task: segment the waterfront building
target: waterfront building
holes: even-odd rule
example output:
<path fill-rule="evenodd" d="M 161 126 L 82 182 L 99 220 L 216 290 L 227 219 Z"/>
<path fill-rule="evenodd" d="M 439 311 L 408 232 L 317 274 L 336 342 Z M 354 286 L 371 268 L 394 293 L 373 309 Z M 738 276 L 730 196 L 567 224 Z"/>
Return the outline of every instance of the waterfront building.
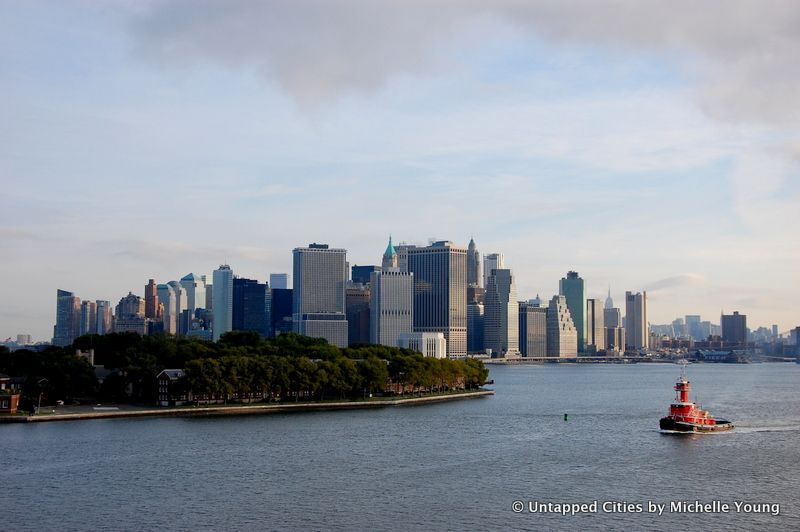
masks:
<path fill-rule="evenodd" d="M 410 333 L 401 333 L 398 342 L 400 347 L 406 349 L 410 349 L 421 353 L 424 357 L 443 358 L 447 358 L 447 342 L 443 333 L 423 332 L 412 332 Z"/>
<path fill-rule="evenodd" d="M 391 267 L 387 270 L 371 272 L 370 287 L 371 292 L 369 304 L 370 316 L 370 330 L 369 341 L 374 344 L 396 347 L 401 334 L 413 332 L 414 275 L 408 272 L 400 272 L 398 267 Z"/>
<path fill-rule="evenodd" d="M 557 295 L 552 298 L 549 304 L 547 315 L 547 330 L 546 334 L 547 352 L 547 357 L 576 357 L 578 352 L 578 334 L 571 316 L 565 295 Z"/>
<path fill-rule="evenodd" d="M 106 300 L 96 300 L 96 330 L 97 334 L 107 334 L 112 332 L 113 328 L 113 315 L 110 302 Z"/>
<path fill-rule="evenodd" d="M 473 238 L 471 238 L 467 249 L 467 283 L 468 287 L 484 287 L 481 263 L 481 254 L 477 248 Z"/>
<path fill-rule="evenodd" d="M 97 322 L 96 309 L 97 307 L 95 302 L 87 300 L 81 303 L 80 326 L 79 335 L 93 334 L 97 334 Z"/>
<path fill-rule="evenodd" d="M 181 278 L 180 283 L 186 294 L 186 298 L 185 309 L 189 311 L 192 316 L 197 308 L 205 308 L 206 302 L 206 291 L 205 276 L 198 276 L 192 273 L 190 273 Z"/>
<path fill-rule="evenodd" d="M 249 331 L 256 332 L 265 337 L 270 336 L 270 319 L 269 315 L 270 303 L 270 293 L 267 285 L 252 279 L 234 277 L 232 284 L 232 312 L 231 323 L 233 331 Z"/>
<path fill-rule="evenodd" d="M 565 296 L 568 308 L 577 332 L 578 338 L 578 351 L 583 352 L 586 348 L 587 329 L 586 312 L 586 293 L 584 281 L 577 272 L 569 271 L 566 277 L 562 278 L 559 283 L 559 294 Z"/>
<path fill-rule="evenodd" d="M 212 289 L 213 315 L 213 340 L 218 341 L 223 334 L 232 331 L 233 297 L 233 272 L 229 265 L 223 264 L 217 269 L 213 271 Z"/>
<path fill-rule="evenodd" d="M 426 247 L 408 248 L 408 269 L 414 276 L 414 295 L 413 320 L 415 332 L 440 332 L 444 334 L 449 357 L 464 357 L 467 351 L 466 249 L 447 241 L 437 241 Z"/>
<path fill-rule="evenodd" d="M 625 349 L 625 329 L 621 327 L 605 327 L 606 339 L 606 352 L 609 353 L 613 352 L 619 354 L 624 353 Z"/>
<path fill-rule="evenodd" d="M 509 357 L 519 356 L 519 307 L 515 280 L 510 269 L 492 269 L 486 285 L 486 297 L 484 321 L 484 348 L 492 350 L 492 356 Z"/>
<path fill-rule="evenodd" d="M 605 309 L 601 308 L 601 303 L 599 299 L 587 299 L 586 315 L 587 345 L 587 349 L 596 352 L 603 351 L 606 346 L 606 337 L 604 319 Z"/>
<path fill-rule="evenodd" d="M 468 353 L 483 353 L 485 349 L 484 344 L 484 327 L 485 307 L 483 303 L 479 302 L 470 302 L 467 306 L 467 349 Z"/>
<path fill-rule="evenodd" d="M 647 297 L 646 292 L 638 293 L 633 293 L 627 290 L 626 295 L 626 308 L 625 323 L 626 349 L 636 350 L 649 348 L 649 333 L 647 317 Z"/>
<path fill-rule="evenodd" d="M 493 269 L 505 269 L 504 255 L 501 253 L 486 254 L 483 261 L 482 284 L 484 288 L 488 287 L 488 277 L 490 276 Z"/>
<path fill-rule="evenodd" d="M 285 290 L 289 289 L 288 277 L 288 273 L 274 273 L 269 275 L 269 285 L 271 289 L 278 289 Z"/>
<path fill-rule="evenodd" d="M 145 310 L 145 317 L 154 320 L 158 318 L 159 302 L 157 291 L 157 285 L 154 279 L 150 279 L 144 288 Z"/>
<path fill-rule="evenodd" d="M 519 302 L 519 341 L 520 351 L 523 357 L 529 357 L 538 358 L 547 356 L 547 314 L 548 308 L 529 302 Z"/>
<path fill-rule="evenodd" d="M 307 336 L 324 338 L 331 344 L 344 348 L 348 343 L 348 330 L 345 310 L 345 288 L 347 275 L 346 250 L 331 248 L 326 244 L 314 243 L 305 248 L 294 248 L 293 253 L 293 325 L 295 332 Z"/>
<path fill-rule="evenodd" d="M 743 345 L 747 343 L 747 332 L 746 315 L 740 314 L 737 310 L 730 315 L 721 315 L 721 334 L 723 342 L 738 345 Z"/>
<path fill-rule="evenodd" d="M 365 344 L 370 343 L 370 329 L 371 325 L 370 306 L 370 299 L 372 290 L 369 281 L 365 284 L 352 282 L 347 284 L 345 292 L 345 304 L 348 333 L 348 345 Z"/>
<path fill-rule="evenodd" d="M 157 295 L 160 305 L 161 320 L 163 324 L 162 332 L 169 335 L 173 335 L 177 334 L 177 325 L 178 319 L 176 295 L 173 287 L 167 283 L 157 284 Z"/>
<path fill-rule="evenodd" d="M 282 332 L 289 332 L 293 331 L 292 322 L 293 289 L 289 288 L 283 289 L 277 288 L 271 288 L 271 314 L 270 312 L 272 334 L 276 335 Z"/>
<path fill-rule="evenodd" d="M 57 289 L 57 298 L 56 321 L 54 328 L 54 334 L 52 342 L 54 346 L 69 346 L 79 336 L 80 328 L 80 299 L 72 293 L 64 290 Z"/>
<path fill-rule="evenodd" d="M 370 284 L 370 277 L 373 272 L 382 270 L 382 267 L 373 265 L 362 266 L 354 265 L 351 269 L 351 278 L 353 283 L 362 284 L 366 286 Z"/>

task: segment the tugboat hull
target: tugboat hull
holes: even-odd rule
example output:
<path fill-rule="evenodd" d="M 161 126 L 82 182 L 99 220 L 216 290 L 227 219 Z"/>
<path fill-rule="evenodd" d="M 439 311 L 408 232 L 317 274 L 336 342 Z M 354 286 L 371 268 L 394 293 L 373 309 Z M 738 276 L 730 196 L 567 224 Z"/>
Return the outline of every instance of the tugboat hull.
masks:
<path fill-rule="evenodd" d="M 722 432 L 730 430 L 734 428 L 734 424 L 726 420 L 717 419 L 715 424 L 696 424 L 676 421 L 668 416 L 660 419 L 660 430 L 690 433 L 705 433 Z"/>

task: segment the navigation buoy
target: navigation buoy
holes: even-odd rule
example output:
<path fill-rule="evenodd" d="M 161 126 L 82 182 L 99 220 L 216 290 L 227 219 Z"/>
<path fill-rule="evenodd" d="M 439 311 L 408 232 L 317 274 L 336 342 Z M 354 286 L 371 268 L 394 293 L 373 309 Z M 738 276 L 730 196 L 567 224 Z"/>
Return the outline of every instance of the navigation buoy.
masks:
<path fill-rule="evenodd" d="M 566 412 L 564 415 L 564 421 L 568 421 L 568 415 Z"/>

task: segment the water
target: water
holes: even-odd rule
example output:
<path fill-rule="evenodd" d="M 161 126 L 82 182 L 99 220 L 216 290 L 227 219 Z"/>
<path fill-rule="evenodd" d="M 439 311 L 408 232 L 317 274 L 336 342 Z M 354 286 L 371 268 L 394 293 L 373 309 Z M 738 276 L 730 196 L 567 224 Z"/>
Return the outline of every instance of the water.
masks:
<path fill-rule="evenodd" d="M 796 503 L 800 481 L 800 364 L 690 365 L 689 376 L 704 408 L 737 424 L 733 432 L 709 435 L 664 435 L 655 429 L 673 396 L 672 387 L 679 373 L 677 365 L 552 365 L 490 368 L 497 396 L 442 404 L 372 410 L 216 418 L 125 419 L 0 426 L 1 527 L 6 530 L 196 530 L 200 529 L 317 530 L 553 530 L 602 529 L 707 530 L 800 529 L 800 509 Z M 585 502 L 623 501 L 638 504 L 687 500 L 780 504 L 780 514 L 697 514 L 601 513 L 571 516 L 511 512 L 513 501 Z"/>

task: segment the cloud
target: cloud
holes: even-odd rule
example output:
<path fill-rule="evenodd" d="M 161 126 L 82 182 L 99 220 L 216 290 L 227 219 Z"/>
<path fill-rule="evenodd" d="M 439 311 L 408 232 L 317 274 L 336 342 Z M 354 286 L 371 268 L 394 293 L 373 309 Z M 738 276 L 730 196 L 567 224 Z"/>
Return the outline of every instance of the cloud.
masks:
<path fill-rule="evenodd" d="M 674 276 L 655 281 L 648 284 L 645 288 L 648 292 L 663 292 L 675 288 L 680 288 L 688 286 L 698 286 L 705 283 L 705 277 L 696 273 L 686 273 Z"/>

